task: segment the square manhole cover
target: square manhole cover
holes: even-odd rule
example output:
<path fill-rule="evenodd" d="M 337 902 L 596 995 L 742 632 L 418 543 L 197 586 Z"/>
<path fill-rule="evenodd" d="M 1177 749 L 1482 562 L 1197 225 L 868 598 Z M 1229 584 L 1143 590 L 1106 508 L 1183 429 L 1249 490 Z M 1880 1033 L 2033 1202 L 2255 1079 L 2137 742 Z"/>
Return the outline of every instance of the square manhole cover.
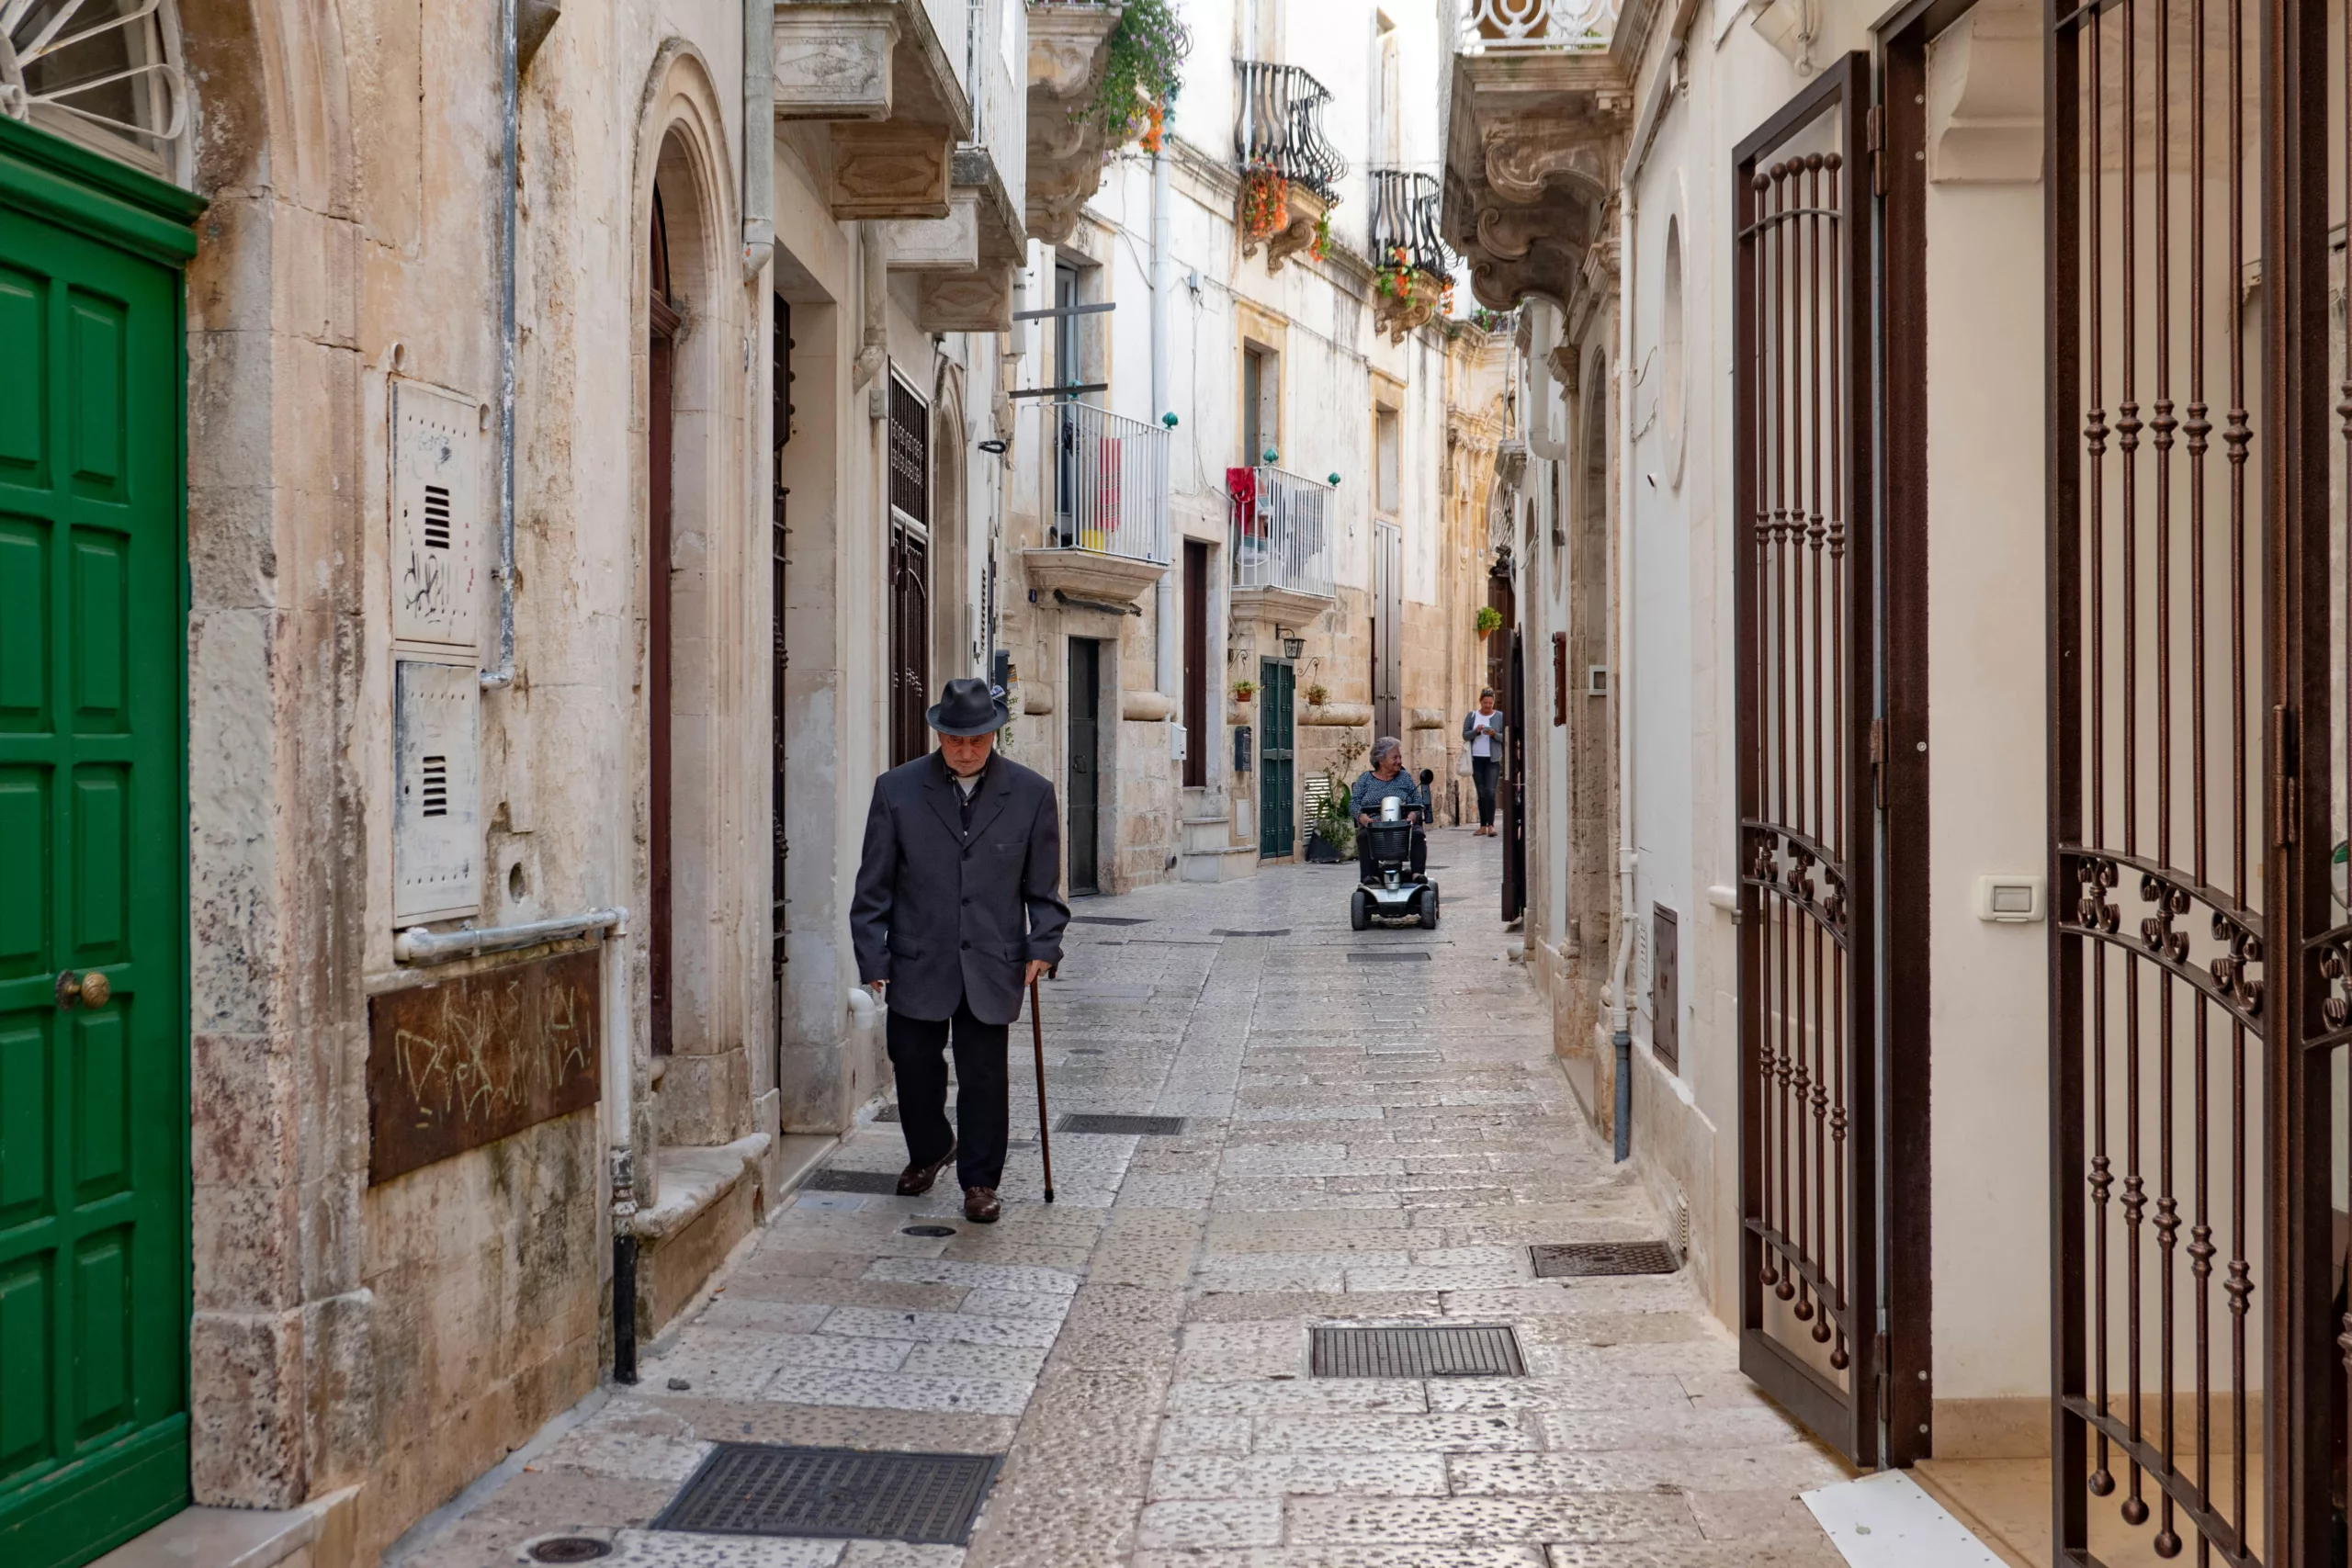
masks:
<path fill-rule="evenodd" d="M 1351 963 L 1410 962 L 1428 962 L 1430 954 L 1425 951 L 1390 950 L 1386 951 L 1360 951 L 1348 953 L 1348 961 Z"/>
<path fill-rule="evenodd" d="M 1498 1325 L 1378 1327 L 1317 1326 L 1313 1329 L 1312 1375 L 1331 1378 L 1416 1378 L 1524 1376 L 1526 1369 L 1511 1328 Z"/>
<path fill-rule="evenodd" d="M 1001 1461 L 995 1455 L 878 1452 L 725 1442 L 717 1448 L 651 1524 L 654 1530 L 742 1535 L 885 1540 L 920 1543 L 964 1545 Z"/>
<path fill-rule="evenodd" d="M 1112 917 L 1083 915 L 1071 915 L 1068 923 L 1074 924 L 1128 927 L 1149 923 L 1146 918 L 1125 917 Z"/>
<path fill-rule="evenodd" d="M 1056 1122 L 1056 1130 L 1067 1133 L 1141 1135 L 1179 1135 L 1183 1132 L 1184 1118 L 1174 1116 L 1133 1115 L 1095 1113 L 1066 1113 Z"/>
<path fill-rule="evenodd" d="M 897 1176 L 892 1172 L 829 1168 L 813 1171 L 802 1183 L 803 1190 L 809 1190 L 891 1195 L 897 1191 Z"/>
<path fill-rule="evenodd" d="M 1673 1274 L 1680 1266 L 1673 1247 L 1661 1241 L 1591 1242 L 1539 1245 L 1530 1247 L 1535 1275 L 1539 1278 L 1559 1278 Z"/>

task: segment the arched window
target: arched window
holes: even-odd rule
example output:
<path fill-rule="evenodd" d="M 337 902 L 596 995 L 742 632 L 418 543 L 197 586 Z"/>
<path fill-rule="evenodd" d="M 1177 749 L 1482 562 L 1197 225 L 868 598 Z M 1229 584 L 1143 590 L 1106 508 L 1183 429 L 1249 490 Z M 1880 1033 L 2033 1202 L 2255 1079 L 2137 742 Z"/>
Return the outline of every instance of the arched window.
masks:
<path fill-rule="evenodd" d="M 190 96 L 180 65 L 176 17 L 167 0 L 19 0 L 0 6 L 0 113 L 30 123 L 175 183 L 187 183 Z"/>

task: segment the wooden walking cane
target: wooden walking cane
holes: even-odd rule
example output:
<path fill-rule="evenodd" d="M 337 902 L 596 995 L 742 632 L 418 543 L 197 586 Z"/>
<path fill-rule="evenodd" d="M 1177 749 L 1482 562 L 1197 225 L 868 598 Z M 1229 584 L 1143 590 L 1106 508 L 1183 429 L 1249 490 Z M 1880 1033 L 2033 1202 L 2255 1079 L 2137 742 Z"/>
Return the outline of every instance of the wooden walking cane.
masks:
<path fill-rule="evenodd" d="M 1046 1104 L 1041 1023 L 1037 982 L 1033 979 L 1029 986 L 1038 1108 L 1040 1145 L 1044 1174 L 1044 1195 L 1046 1202 L 1051 1203 L 1056 1200 L 1050 1163 L 1050 1137 Z"/>

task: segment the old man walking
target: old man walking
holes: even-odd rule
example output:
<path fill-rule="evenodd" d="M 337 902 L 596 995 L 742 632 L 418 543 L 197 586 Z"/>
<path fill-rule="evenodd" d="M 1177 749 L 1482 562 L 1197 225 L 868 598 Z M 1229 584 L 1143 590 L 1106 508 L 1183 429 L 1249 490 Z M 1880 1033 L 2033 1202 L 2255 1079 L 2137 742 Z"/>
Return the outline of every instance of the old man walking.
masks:
<path fill-rule="evenodd" d="M 1007 1035 L 1027 985 L 1058 962 L 1069 909 L 1058 895 L 1059 846 L 1056 795 L 1048 780 L 993 751 L 994 733 L 1008 720 L 983 680 L 949 680 L 926 720 L 941 739 L 938 750 L 884 773 L 876 782 L 850 919 L 861 981 L 888 1002 L 887 1045 L 897 1080 L 909 1162 L 896 1190 L 909 1197 L 927 1191 L 951 1158 L 956 1159 L 967 1220 L 993 1224 L 1001 1213 L 998 1194 L 1008 1143 Z M 956 1125 L 945 1115 L 945 1050 L 952 1039 L 958 1088 Z"/>

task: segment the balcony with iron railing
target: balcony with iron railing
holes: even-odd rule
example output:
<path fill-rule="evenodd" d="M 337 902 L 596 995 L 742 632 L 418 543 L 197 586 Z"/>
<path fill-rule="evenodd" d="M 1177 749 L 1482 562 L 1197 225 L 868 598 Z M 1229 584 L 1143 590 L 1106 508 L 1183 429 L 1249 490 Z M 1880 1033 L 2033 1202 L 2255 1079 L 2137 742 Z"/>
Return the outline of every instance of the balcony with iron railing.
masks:
<path fill-rule="evenodd" d="M 1332 95 L 1319 81 L 1298 67 L 1243 60 L 1236 60 L 1235 162 L 1242 182 L 1237 219 L 1245 256 L 1265 245 L 1269 272 L 1278 271 L 1286 258 L 1314 246 L 1327 212 L 1338 200 L 1337 185 L 1347 170 L 1345 161 L 1322 130 L 1321 116 Z"/>
<path fill-rule="evenodd" d="M 1304 622 L 1329 606 L 1335 596 L 1334 549 L 1336 492 L 1333 485 L 1317 481 L 1271 465 L 1227 469 L 1227 491 L 1230 502 L 1233 606 L 1236 618 Z"/>
<path fill-rule="evenodd" d="M 1432 175 L 1392 168 L 1370 170 L 1372 202 L 1367 238 L 1374 268 L 1374 327 L 1397 341 L 1432 318 L 1439 310 L 1459 259 L 1439 232 L 1440 182 Z"/>
<path fill-rule="evenodd" d="M 1061 603 L 1125 611 L 1167 572 L 1169 560 L 1169 431 L 1081 401 L 1051 403 L 1046 411 L 1053 439 L 1054 512 L 1046 547 L 1023 551 L 1029 587 L 1049 594 L 1058 592 Z"/>

